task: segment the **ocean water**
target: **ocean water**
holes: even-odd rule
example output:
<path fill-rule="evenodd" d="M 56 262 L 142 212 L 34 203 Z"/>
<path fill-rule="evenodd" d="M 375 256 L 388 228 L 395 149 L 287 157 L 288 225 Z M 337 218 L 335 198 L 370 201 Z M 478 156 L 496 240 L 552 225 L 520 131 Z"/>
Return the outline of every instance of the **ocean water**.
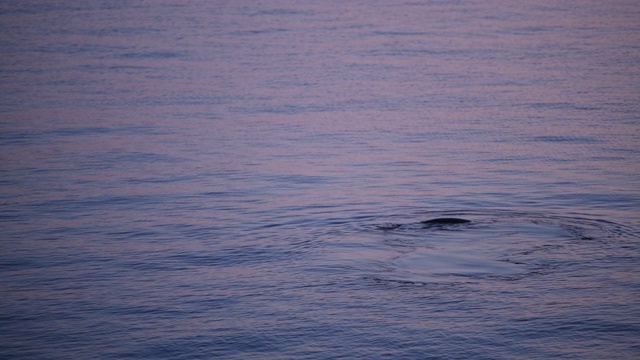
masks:
<path fill-rule="evenodd" d="M 640 359 L 640 3 L 636 1 L 363 1 L 4 1 L 0 3 L 0 353 L 2 359 Z M 439 217 L 467 218 L 470 223 L 430 225 L 420 222 Z"/>

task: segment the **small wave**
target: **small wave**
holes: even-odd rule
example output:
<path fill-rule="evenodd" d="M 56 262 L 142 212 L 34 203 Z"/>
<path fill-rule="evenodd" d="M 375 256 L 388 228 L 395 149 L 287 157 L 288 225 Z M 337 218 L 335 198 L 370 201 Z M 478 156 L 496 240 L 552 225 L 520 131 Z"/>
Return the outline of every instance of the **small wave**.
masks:
<path fill-rule="evenodd" d="M 119 57 L 129 59 L 164 59 L 179 58 L 184 57 L 183 53 L 171 51 L 147 51 L 143 52 L 130 52 L 121 54 Z"/>

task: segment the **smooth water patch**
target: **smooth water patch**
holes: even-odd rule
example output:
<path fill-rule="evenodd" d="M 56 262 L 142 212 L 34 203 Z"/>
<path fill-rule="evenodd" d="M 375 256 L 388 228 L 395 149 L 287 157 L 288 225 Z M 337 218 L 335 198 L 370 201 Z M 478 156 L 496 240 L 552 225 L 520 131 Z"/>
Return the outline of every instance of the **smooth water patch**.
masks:
<path fill-rule="evenodd" d="M 375 278 L 391 281 L 412 282 L 418 284 L 433 282 L 456 282 L 463 278 L 475 281 L 498 280 L 519 280 L 529 276 L 545 274 L 557 270 L 563 260 L 573 260 L 589 253 L 589 248 L 598 247 L 613 233 L 624 234 L 624 227 L 613 223 L 583 218 L 503 212 L 488 214 L 468 212 L 473 220 L 467 223 L 441 224 L 434 226 L 423 220 L 391 227 L 389 222 L 376 226 L 380 233 L 379 243 L 373 245 L 376 249 L 386 248 L 388 252 L 387 260 L 380 265 L 379 252 L 369 271 L 376 272 Z"/>
<path fill-rule="evenodd" d="M 471 254 L 459 253 L 455 252 L 451 253 L 444 252 L 416 250 L 410 254 L 400 257 L 392 263 L 396 272 L 409 275 L 405 278 L 414 278 L 418 281 L 423 281 L 430 278 L 434 279 L 441 276 L 467 276 L 471 277 L 490 276 L 512 276 L 526 273 L 527 269 L 519 266 L 519 264 L 510 263 L 506 261 L 500 261 Z"/>

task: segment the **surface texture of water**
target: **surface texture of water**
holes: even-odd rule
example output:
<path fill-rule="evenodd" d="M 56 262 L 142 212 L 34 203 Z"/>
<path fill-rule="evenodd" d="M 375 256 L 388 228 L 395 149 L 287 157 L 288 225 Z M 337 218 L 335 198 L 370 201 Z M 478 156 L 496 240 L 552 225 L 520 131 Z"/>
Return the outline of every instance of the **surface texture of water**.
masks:
<path fill-rule="evenodd" d="M 280 1 L 2 1 L 0 7 L 0 357 L 18 359 L 249 359 L 356 359 L 591 359 L 640 357 L 640 149 L 640 4 L 635 1 Z M 419 222 L 436 217 L 463 217 L 471 223 L 429 226 Z"/>

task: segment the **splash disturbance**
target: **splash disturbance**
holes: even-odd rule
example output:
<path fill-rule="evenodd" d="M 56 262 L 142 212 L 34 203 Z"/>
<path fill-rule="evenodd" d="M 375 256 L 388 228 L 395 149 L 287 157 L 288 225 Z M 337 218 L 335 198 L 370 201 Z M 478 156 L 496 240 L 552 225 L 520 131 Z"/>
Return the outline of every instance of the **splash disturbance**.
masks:
<path fill-rule="evenodd" d="M 501 1 L 348 1 L 296 2 L 262 1 L 44 2 L 8 0 L 0 2 L 0 359 L 25 359 L 638 359 L 640 326 L 640 177 L 639 3 L 632 1 L 521 1 L 514 5 Z"/>

